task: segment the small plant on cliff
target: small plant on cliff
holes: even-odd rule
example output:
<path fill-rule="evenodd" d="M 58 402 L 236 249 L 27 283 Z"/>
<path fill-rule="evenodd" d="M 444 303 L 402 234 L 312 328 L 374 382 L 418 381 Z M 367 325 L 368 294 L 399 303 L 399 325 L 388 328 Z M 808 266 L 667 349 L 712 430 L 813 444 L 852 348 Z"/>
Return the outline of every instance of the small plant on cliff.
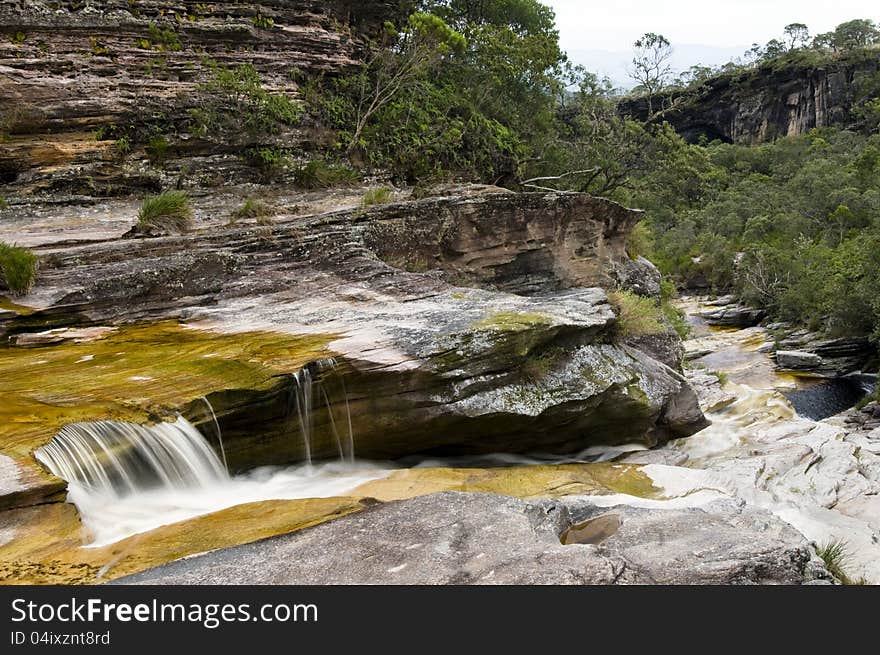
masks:
<path fill-rule="evenodd" d="M 609 294 L 609 299 L 617 314 L 616 333 L 622 339 L 661 333 L 665 331 L 662 312 L 656 300 L 640 296 L 629 291 L 619 290 Z"/>
<path fill-rule="evenodd" d="M 330 163 L 322 159 L 317 159 L 309 162 L 295 171 L 295 181 L 298 186 L 308 189 L 319 189 L 352 184 L 358 181 L 359 177 L 358 173 L 350 168 Z"/>
<path fill-rule="evenodd" d="M 0 196 L 0 210 L 6 209 L 8 206 L 8 202 L 4 196 Z"/>
<path fill-rule="evenodd" d="M 824 562 L 828 571 L 844 585 L 856 585 L 867 584 L 863 579 L 855 579 L 850 578 L 845 569 L 850 558 L 850 553 L 847 547 L 847 543 L 841 539 L 834 539 L 816 548 L 817 554 Z"/>
<path fill-rule="evenodd" d="M 0 287 L 6 288 L 14 295 L 25 295 L 32 289 L 35 280 L 39 262 L 38 257 L 28 250 L 24 248 L 9 245 L 4 242 L 0 241 Z"/>
<path fill-rule="evenodd" d="M 258 14 L 252 18 L 252 22 L 254 26 L 260 29 L 268 30 L 274 26 L 274 20 L 270 17 L 263 16 L 262 14 Z"/>
<path fill-rule="evenodd" d="M 269 221 L 267 220 L 276 213 L 275 208 L 269 204 L 261 200 L 253 198 L 248 198 L 243 205 L 232 214 L 232 224 L 238 220 L 252 218 L 257 219 L 258 225 Z"/>
<path fill-rule="evenodd" d="M 148 36 L 137 40 L 136 45 L 142 49 L 154 49 L 160 51 L 180 51 L 182 47 L 179 35 L 171 29 L 161 28 L 154 24 L 150 24 L 148 32 Z"/>
<path fill-rule="evenodd" d="M 187 231 L 191 228 L 193 214 L 188 195 L 183 192 L 174 190 L 164 192 L 158 195 L 148 197 L 143 201 L 138 215 L 137 226 L 139 230 L 146 231 L 157 230 L 165 232 L 173 232 L 182 233 Z"/>
<path fill-rule="evenodd" d="M 361 204 L 366 207 L 376 205 L 386 204 L 390 202 L 392 198 L 392 191 L 386 187 L 378 187 L 380 188 L 371 189 L 366 192 L 362 199 Z"/>
<path fill-rule="evenodd" d="M 164 159 L 169 147 L 168 139 L 161 135 L 156 135 L 149 138 L 148 142 L 145 148 L 150 158 L 156 161 L 160 161 Z"/>
<path fill-rule="evenodd" d="M 118 139 L 114 142 L 114 147 L 116 151 L 119 155 L 123 155 L 128 154 L 131 150 L 131 139 L 127 136 L 123 135 Z"/>

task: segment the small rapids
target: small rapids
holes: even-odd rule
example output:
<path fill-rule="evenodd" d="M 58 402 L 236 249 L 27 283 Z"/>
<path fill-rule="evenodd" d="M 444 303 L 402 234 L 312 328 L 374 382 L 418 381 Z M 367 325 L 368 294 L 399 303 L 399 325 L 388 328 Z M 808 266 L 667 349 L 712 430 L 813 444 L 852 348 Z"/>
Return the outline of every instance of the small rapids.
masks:
<path fill-rule="evenodd" d="M 75 504 L 92 538 L 90 546 L 101 546 L 162 526 L 249 502 L 340 496 L 362 484 L 386 476 L 389 470 L 360 462 L 357 470 L 347 463 L 335 462 L 287 467 L 267 467 L 230 477 L 207 441 L 193 425 L 181 417 L 174 422 L 148 426 L 111 421 L 67 425 L 50 443 L 36 451 L 34 456 L 54 474 L 68 481 L 69 500 Z"/>
<path fill-rule="evenodd" d="M 288 414 L 292 417 L 291 438 L 303 438 L 306 459 L 301 465 L 286 467 L 265 467 L 230 477 L 220 424 L 208 398 L 202 397 L 211 418 L 210 436 L 217 448 L 183 416 L 172 422 L 147 425 L 110 421 L 68 424 L 49 443 L 35 451 L 35 458 L 54 474 L 68 482 L 68 500 L 75 504 L 92 539 L 88 546 L 101 546 L 166 525 L 246 503 L 270 500 L 287 500 L 341 496 L 364 483 L 387 476 L 393 467 L 354 461 L 354 440 L 350 415 L 336 419 L 331 415 L 331 430 L 339 450 L 339 461 L 312 463 L 313 409 L 316 402 L 331 405 L 323 373 L 336 370 L 335 360 L 318 360 L 293 375 Z M 344 382 L 340 381 L 341 391 L 345 394 Z"/>

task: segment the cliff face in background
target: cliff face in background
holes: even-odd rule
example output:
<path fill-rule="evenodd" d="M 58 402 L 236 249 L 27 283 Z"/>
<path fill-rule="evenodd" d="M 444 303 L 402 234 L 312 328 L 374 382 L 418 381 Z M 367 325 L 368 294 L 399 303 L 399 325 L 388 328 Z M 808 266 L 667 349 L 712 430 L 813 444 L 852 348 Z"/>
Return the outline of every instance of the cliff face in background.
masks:
<path fill-rule="evenodd" d="M 87 195 L 116 195 L 144 189 L 156 190 L 172 181 L 185 185 L 204 179 L 208 170 L 227 182 L 236 177 L 242 144 L 191 135 L 171 139 L 161 167 L 152 167 L 136 142 L 130 153 L 119 153 L 116 129 L 158 119 L 165 125 L 181 126 L 194 106 L 193 92 L 213 74 L 209 59 L 224 69 L 250 63 L 261 75 L 267 90 L 297 100 L 299 79 L 324 73 L 337 74 L 357 65 L 363 36 L 375 33 L 387 19 L 395 19 L 396 2 L 373 2 L 297 0 L 250 2 L 170 2 L 121 0 L 69 2 L 0 0 L 0 190 L 24 196 L 42 192 Z M 284 145 L 308 148 L 314 140 L 300 127 L 278 137 Z"/>
<path fill-rule="evenodd" d="M 743 144 L 759 144 L 780 137 L 801 135 L 816 127 L 853 127 L 857 122 L 852 110 L 872 87 L 876 90 L 880 73 L 880 50 L 873 50 L 816 64 L 796 63 L 790 65 L 768 64 L 743 73 L 718 76 L 689 91 L 659 94 L 653 100 L 654 108 L 669 107 L 660 118 L 667 121 L 687 140 L 694 142 L 701 137 Z M 648 119 L 647 98 L 628 98 L 620 104 L 621 112 L 641 120 Z"/>

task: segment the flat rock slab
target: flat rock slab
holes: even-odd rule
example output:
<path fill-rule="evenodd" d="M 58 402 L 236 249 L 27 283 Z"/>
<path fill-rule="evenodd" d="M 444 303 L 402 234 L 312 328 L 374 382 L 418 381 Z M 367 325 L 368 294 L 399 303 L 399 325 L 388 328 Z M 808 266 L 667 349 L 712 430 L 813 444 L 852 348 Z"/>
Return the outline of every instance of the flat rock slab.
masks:
<path fill-rule="evenodd" d="M 723 501 L 701 509 L 642 509 L 625 506 L 602 509 L 581 498 L 529 502 L 492 494 L 444 492 L 386 504 L 306 530 L 174 562 L 116 581 L 125 584 L 759 584 L 764 583 L 799 584 L 816 575 L 806 542 L 798 533 L 766 513 Z M 559 538 L 567 528 L 607 515 L 602 530 L 584 530 L 601 543 L 563 545 Z"/>

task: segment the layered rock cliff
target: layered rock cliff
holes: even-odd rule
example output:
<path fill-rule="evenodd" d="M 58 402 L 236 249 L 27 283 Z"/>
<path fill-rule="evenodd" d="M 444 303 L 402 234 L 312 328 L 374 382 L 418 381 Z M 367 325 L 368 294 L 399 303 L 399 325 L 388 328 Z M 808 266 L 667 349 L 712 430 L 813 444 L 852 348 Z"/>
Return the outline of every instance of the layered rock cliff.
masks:
<path fill-rule="evenodd" d="M 214 186 L 253 174 L 241 160 L 246 148 L 280 144 L 310 150 L 316 139 L 301 125 L 277 135 L 230 139 L 228 135 L 194 134 L 188 124 L 190 112 L 200 106 L 198 91 L 218 68 L 232 69 L 245 63 L 255 68 L 267 90 L 296 102 L 302 80 L 321 74 L 339 74 L 357 64 L 364 37 L 375 33 L 385 20 L 396 19 L 397 3 L 305 0 L 248 2 L 175 2 L 148 0 L 123 0 L 68 2 L 3 0 L 0 4 L 0 193 L 22 195 L 42 193 L 85 195 L 120 195 L 144 189 L 157 190 L 172 183 L 185 186 Z M 162 140 L 161 153 L 146 151 L 149 136 Z"/>
<path fill-rule="evenodd" d="M 771 62 L 752 70 L 717 76 L 687 91 L 662 93 L 653 98 L 654 109 L 663 108 L 657 120 L 666 120 L 687 139 L 694 142 L 703 137 L 741 144 L 755 144 L 770 141 L 778 137 L 802 135 L 814 128 L 828 127 L 851 128 L 859 125 L 853 110 L 868 97 L 875 97 L 880 89 L 880 50 L 867 50 L 832 58 L 796 60 L 789 63 Z M 625 99 L 620 106 L 622 113 L 644 120 L 648 119 L 648 105 L 646 97 Z"/>
<path fill-rule="evenodd" d="M 45 261 L 36 292 L 20 301 L 37 311 L 1 313 L 2 329 L 19 344 L 35 343 L 39 331 L 84 326 L 119 326 L 133 321 L 173 319 L 203 329 L 259 341 L 256 331 L 317 339 L 336 364 L 308 363 L 309 378 L 338 386 L 334 374 L 342 374 L 346 392 L 315 406 L 311 443 L 299 436 L 292 396 L 303 385 L 296 366 L 269 382 L 261 374 L 258 385 L 242 384 L 242 376 L 196 391 L 187 389 L 174 404 L 147 402 L 153 412 L 181 409 L 195 422 L 208 422 L 200 396 L 208 397 L 219 418 L 230 464 L 236 468 L 300 460 L 303 456 L 334 457 L 338 451 L 332 426 L 344 404 L 356 427 L 355 449 L 360 457 L 389 458 L 418 453 L 571 452 L 595 446 L 643 443 L 648 446 L 696 432 L 706 424 L 691 388 L 676 371 L 615 339 L 615 315 L 600 286 L 613 286 L 616 263 L 625 258 L 625 236 L 640 215 L 608 201 L 580 194 L 514 194 L 486 188 L 475 194 L 443 197 L 301 217 L 281 212 L 272 225 L 219 226 L 206 220 L 192 235 L 134 240 L 119 238 L 79 244 L 45 243 L 36 249 Z M 136 397 L 148 399 L 165 382 L 139 372 Z M 52 394 L 32 389 L 46 403 L 53 404 Z M 56 402 L 71 403 L 69 394 Z"/>

